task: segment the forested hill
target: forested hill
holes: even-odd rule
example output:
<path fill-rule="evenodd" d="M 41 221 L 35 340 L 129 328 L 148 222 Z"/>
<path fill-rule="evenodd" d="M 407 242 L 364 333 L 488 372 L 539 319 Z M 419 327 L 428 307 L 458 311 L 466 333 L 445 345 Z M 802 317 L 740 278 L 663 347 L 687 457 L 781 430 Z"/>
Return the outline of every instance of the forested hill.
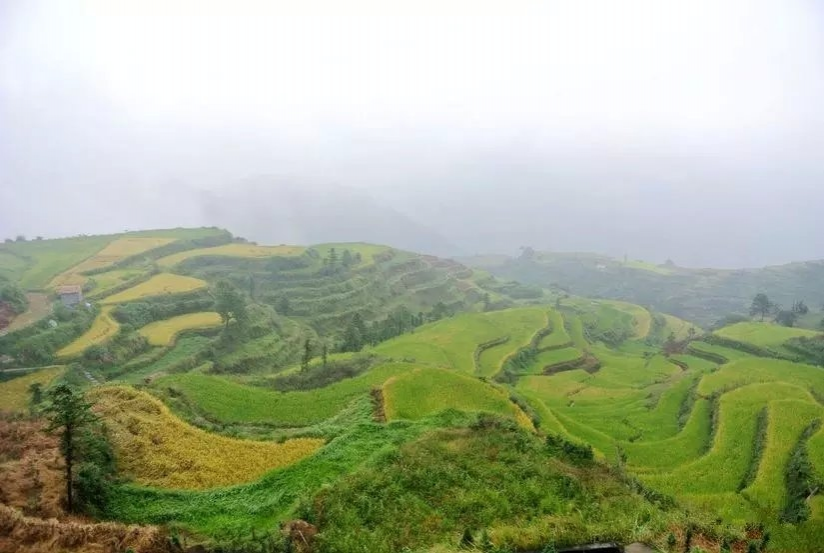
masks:
<path fill-rule="evenodd" d="M 809 261 L 761 268 L 732 270 L 683 268 L 671 263 L 659 265 L 633 260 L 626 261 L 595 254 L 534 252 L 527 248 L 520 257 L 498 256 L 479 256 L 460 259 L 468 265 L 484 269 L 499 277 L 545 287 L 557 287 L 576 295 L 624 300 L 639 304 L 707 326 L 732 313 L 747 313 L 754 294 L 765 293 L 776 303 L 787 308 L 800 299 L 816 309 L 824 303 L 824 261 Z"/>

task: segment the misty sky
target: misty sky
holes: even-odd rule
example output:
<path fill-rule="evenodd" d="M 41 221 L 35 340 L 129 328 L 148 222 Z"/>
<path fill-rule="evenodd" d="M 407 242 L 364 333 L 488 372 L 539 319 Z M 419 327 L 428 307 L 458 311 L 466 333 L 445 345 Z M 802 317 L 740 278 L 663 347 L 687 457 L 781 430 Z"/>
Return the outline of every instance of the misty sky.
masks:
<path fill-rule="evenodd" d="M 584 250 L 693 265 L 748 266 L 824 257 L 824 4 L 816 0 L 443 2 L 324 2 L 0 0 L 0 237 L 18 234 L 53 236 L 163 226 L 218 224 L 253 238 L 277 243 L 303 239 L 391 241 L 443 253 L 516 252 L 520 245 L 567 251 Z M 335 205 L 347 205 L 348 218 L 335 219 Z M 387 234 L 388 224 L 409 220 Z"/>

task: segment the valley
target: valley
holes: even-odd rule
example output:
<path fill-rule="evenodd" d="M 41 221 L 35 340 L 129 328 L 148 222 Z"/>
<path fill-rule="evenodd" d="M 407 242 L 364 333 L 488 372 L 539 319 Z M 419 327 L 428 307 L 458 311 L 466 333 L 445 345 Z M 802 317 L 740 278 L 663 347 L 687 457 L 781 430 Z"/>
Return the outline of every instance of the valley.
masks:
<path fill-rule="evenodd" d="M 43 514 L 55 508 L 57 488 L 29 487 L 24 500 L 0 497 L 0 541 L 23 535 L 31 552 L 82 524 L 86 537 L 64 551 L 103 551 L 132 524 L 142 539 L 117 539 L 135 552 L 197 551 L 550 551 L 588 542 L 645 543 L 660 551 L 743 551 L 816 552 L 824 541 L 824 369 L 815 354 L 823 332 L 748 318 L 713 328 L 708 322 L 739 311 L 747 287 L 714 306 L 691 288 L 692 299 L 679 309 L 676 298 L 652 302 L 634 292 L 607 293 L 601 276 L 554 282 L 541 256 L 474 269 L 452 260 L 365 243 L 261 246 L 219 229 L 175 229 L 0 245 L 0 274 L 21 292 L 47 295 L 50 309 L 0 336 L 0 404 L 6 445 L 39 431 L 51 391 L 64 384 L 85 394 L 113 459 L 81 514 L 57 513 L 61 526 L 42 532 Z M 19 474 L 29 451 L 10 447 L 0 458 L 0 480 Z M 650 282 L 679 276 L 679 268 L 634 265 L 614 269 L 643 273 Z M 67 308 L 58 291 L 66 285 L 81 286 L 84 300 Z M 38 454 L 57 456 L 55 441 L 43 439 Z M 22 478 L 38 480 L 36 467 Z"/>

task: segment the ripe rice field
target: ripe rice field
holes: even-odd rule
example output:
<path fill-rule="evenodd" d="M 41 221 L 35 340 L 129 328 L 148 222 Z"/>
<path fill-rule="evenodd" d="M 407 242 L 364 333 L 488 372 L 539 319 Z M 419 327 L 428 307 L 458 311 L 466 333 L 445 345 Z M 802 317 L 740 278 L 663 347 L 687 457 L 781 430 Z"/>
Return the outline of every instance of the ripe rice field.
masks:
<path fill-rule="evenodd" d="M 0 383 L 0 412 L 22 413 L 27 411 L 31 397 L 30 387 L 35 384 L 41 385 L 44 389 L 57 377 L 63 372 L 64 368 L 60 366 L 48 367 L 33 371 Z"/>
<path fill-rule="evenodd" d="M 139 483 L 148 486 L 176 489 L 195 490 L 238 484 L 254 480 L 273 470 L 289 466 L 314 453 L 325 444 L 321 438 L 297 438 L 278 443 L 236 439 L 209 433 L 191 426 L 174 416 L 164 404 L 147 393 L 124 387 L 107 387 L 94 390 L 92 397 L 95 402 L 95 409 L 104 419 L 113 445 L 119 470 Z"/>
<path fill-rule="evenodd" d="M 207 287 L 207 282 L 196 278 L 169 273 L 161 273 L 153 276 L 148 280 L 123 291 L 104 298 L 101 303 L 108 305 L 140 300 L 145 298 L 185 293 L 200 290 Z"/>
<path fill-rule="evenodd" d="M 162 267 L 172 267 L 190 258 L 208 256 L 229 257 L 264 258 L 280 256 L 298 256 L 304 252 L 306 248 L 299 246 L 263 246 L 241 243 L 232 243 L 219 246 L 189 250 L 173 254 L 159 259 L 156 263 Z"/>
<path fill-rule="evenodd" d="M 214 328 L 222 326 L 222 320 L 219 314 L 215 312 L 201 312 L 182 315 L 163 320 L 153 322 L 143 327 L 138 331 L 140 335 L 146 337 L 150 345 L 155 346 L 169 346 L 173 345 L 177 336 L 182 332 L 188 330 L 194 330 Z"/>
<path fill-rule="evenodd" d="M 57 352 L 56 355 L 61 358 L 69 358 L 79 356 L 88 348 L 94 345 L 100 345 L 106 342 L 115 336 L 120 331 L 120 326 L 116 320 L 111 316 L 112 306 L 104 306 L 101 311 L 95 319 L 90 329 L 75 340 Z"/>
<path fill-rule="evenodd" d="M 89 271 L 102 269 L 130 257 L 173 242 L 175 238 L 145 237 L 131 236 L 116 239 L 108 244 L 100 251 L 54 278 L 49 285 L 50 288 L 67 285 L 82 285 L 86 283 L 89 277 L 83 274 Z"/>

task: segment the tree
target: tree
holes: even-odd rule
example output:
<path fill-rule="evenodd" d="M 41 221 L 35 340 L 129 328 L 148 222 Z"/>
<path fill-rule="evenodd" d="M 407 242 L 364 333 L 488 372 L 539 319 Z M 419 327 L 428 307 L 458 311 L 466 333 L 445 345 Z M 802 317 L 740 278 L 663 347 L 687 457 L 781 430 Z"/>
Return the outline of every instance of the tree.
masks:
<path fill-rule="evenodd" d="M 80 459 L 77 447 L 77 442 L 82 430 L 99 419 L 91 410 L 91 404 L 86 401 L 82 393 L 66 384 L 61 384 L 54 387 L 48 394 L 49 404 L 45 407 L 44 411 L 49 422 L 46 431 L 50 433 L 58 433 L 60 438 L 60 450 L 65 462 L 67 508 L 70 512 L 74 510 L 74 479 L 73 470 L 75 463 Z"/>
<path fill-rule="evenodd" d="M 322 348 L 322 359 L 323 367 L 327 367 L 328 353 L 328 346 L 326 342 L 324 342 Z"/>
<path fill-rule="evenodd" d="M 21 234 L 22 235 L 17 235 L 15 239 L 16 242 L 25 242 L 26 240 L 25 236 Z"/>
<path fill-rule="evenodd" d="M 310 338 L 306 338 L 304 345 L 304 351 L 301 363 L 301 367 L 302 371 L 306 371 L 309 367 L 312 357 L 312 347 Z"/>
<path fill-rule="evenodd" d="M 694 339 L 697 335 L 697 331 L 695 327 L 694 326 L 690 326 L 688 330 L 688 338 L 690 341 Z"/>
<path fill-rule="evenodd" d="M 808 307 L 802 299 L 798 301 L 794 302 L 792 308 L 792 312 L 799 315 L 806 315 L 809 311 Z"/>
<path fill-rule="evenodd" d="M 775 320 L 777 323 L 787 327 L 793 327 L 797 321 L 798 315 L 796 312 L 788 310 L 780 310 L 777 314 Z"/>
<path fill-rule="evenodd" d="M 290 302 L 288 296 L 281 296 L 278 300 L 276 309 L 279 313 L 283 315 L 288 316 L 290 312 Z"/>
<path fill-rule="evenodd" d="M 822 318 L 822 319 L 819 323 L 819 328 L 823 330 L 824 330 L 824 318 Z"/>
<path fill-rule="evenodd" d="M 751 316 L 760 315 L 761 321 L 773 310 L 773 304 L 769 299 L 765 293 L 758 293 L 753 299 L 750 311 Z"/>
<path fill-rule="evenodd" d="M 346 268 L 351 267 L 354 263 L 354 259 L 351 253 L 347 248 L 343 252 L 341 260 L 342 265 Z"/>
<path fill-rule="evenodd" d="M 335 248 L 333 246 L 330 250 L 329 257 L 329 264 L 332 270 L 334 270 L 337 264 L 338 260 L 338 256 Z"/>
<path fill-rule="evenodd" d="M 37 406 L 42 402 L 43 396 L 42 383 L 36 382 L 30 385 L 28 389 L 31 396 L 31 402 L 32 406 Z"/>
<path fill-rule="evenodd" d="M 228 328 L 230 320 L 234 320 L 239 324 L 245 323 L 248 319 L 248 314 L 245 299 L 239 291 L 228 281 L 222 280 L 217 283 L 213 293 L 215 300 L 215 309 L 220 315 L 224 323 L 224 328 Z"/>

